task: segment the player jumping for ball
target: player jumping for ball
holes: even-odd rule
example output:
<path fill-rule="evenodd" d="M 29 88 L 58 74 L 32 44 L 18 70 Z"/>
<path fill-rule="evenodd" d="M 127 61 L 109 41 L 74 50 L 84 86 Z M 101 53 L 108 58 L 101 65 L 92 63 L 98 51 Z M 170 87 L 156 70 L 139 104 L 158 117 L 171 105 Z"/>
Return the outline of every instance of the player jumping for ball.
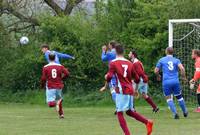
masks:
<path fill-rule="evenodd" d="M 42 87 L 44 88 L 46 84 L 46 100 L 48 104 L 49 107 L 56 107 L 58 113 L 60 118 L 64 118 L 64 113 L 62 107 L 62 90 L 64 86 L 64 85 L 62 80 L 66 78 L 69 74 L 68 70 L 63 66 L 59 64 L 55 63 L 56 56 L 54 52 L 50 52 L 48 58 L 49 56 L 49 61 L 51 62 L 43 67 L 43 68 L 41 80 Z"/>
<path fill-rule="evenodd" d="M 53 51 L 55 54 L 55 63 L 60 64 L 60 58 L 65 59 L 74 59 L 76 58 L 67 54 L 61 53 L 54 51 Z M 48 49 L 50 49 L 48 45 L 46 44 L 44 44 L 41 46 L 41 51 L 44 53 L 45 57 L 45 58 L 49 64 L 50 61 L 49 58 L 49 53 L 52 52 Z"/>
<path fill-rule="evenodd" d="M 200 50 L 195 49 L 193 50 L 192 51 L 192 59 L 196 60 L 195 61 L 195 71 L 193 79 L 190 80 L 190 86 L 194 87 L 194 85 L 200 78 Z M 197 109 L 193 112 L 197 112 L 200 113 L 200 83 L 199 85 L 196 92 L 198 105 Z M 191 89 L 193 89 L 192 87 Z"/>
<path fill-rule="evenodd" d="M 130 51 L 129 55 L 128 55 L 132 62 L 133 62 L 133 66 L 134 66 L 136 71 L 140 78 L 140 82 L 138 86 L 138 90 L 139 90 L 140 94 L 142 94 L 142 96 L 146 101 L 153 109 L 153 113 L 154 111 L 155 113 L 159 111 L 159 109 L 153 101 L 151 97 L 148 94 L 147 96 L 148 86 L 148 77 L 145 73 L 143 65 L 141 61 L 140 62 L 137 56 L 137 53 L 133 50 L 134 51 Z M 136 91 L 136 95 L 140 95 L 138 93 L 138 91 Z M 134 85 L 135 87 L 135 84 L 133 81 Z"/>
<path fill-rule="evenodd" d="M 160 80 L 160 76 L 159 71 L 162 70 L 163 74 L 162 84 L 163 90 L 163 92 L 165 96 L 169 107 L 173 114 L 174 118 L 175 119 L 179 119 L 179 115 L 178 114 L 174 103 L 172 98 L 171 97 L 172 94 L 176 97 L 179 103 L 179 105 L 182 110 L 184 117 L 186 117 L 188 116 L 188 112 L 185 103 L 184 98 L 183 98 L 180 84 L 179 79 L 179 73 L 178 75 L 179 70 L 180 70 L 182 78 L 186 81 L 185 70 L 179 59 L 178 59 L 174 57 L 173 56 L 174 51 L 172 47 L 167 47 L 166 50 L 166 56 L 160 59 L 157 64 L 155 70 L 155 74 L 157 75 L 157 79 Z"/>
<path fill-rule="evenodd" d="M 116 95 L 116 107 L 118 120 L 123 131 L 125 135 L 131 135 L 131 134 L 127 126 L 126 120 L 125 119 L 123 115 L 123 112 L 126 112 L 127 115 L 145 124 L 147 129 L 147 135 L 151 135 L 152 130 L 153 126 L 153 122 L 152 121 L 145 118 L 141 115 L 133 110 L 133 98 L 134 90 L 132 86 L 132 81 L 133 77 L 135 81 L 137 83 L 139 83 L 140 80 L 138 75 L 136 73 L 132 63 L 128 60 L 123 57 L 124 51 L 123 47 L 121 45 L 117 45 L 116 48 L 116 52 L 117 56 L 110 64 L 108 73 L 105 76 L 105 78 L 109 83 L 113 76 L 114 75 L 116 75 L 117 79 L 117 86 L 115 87 Z"/>

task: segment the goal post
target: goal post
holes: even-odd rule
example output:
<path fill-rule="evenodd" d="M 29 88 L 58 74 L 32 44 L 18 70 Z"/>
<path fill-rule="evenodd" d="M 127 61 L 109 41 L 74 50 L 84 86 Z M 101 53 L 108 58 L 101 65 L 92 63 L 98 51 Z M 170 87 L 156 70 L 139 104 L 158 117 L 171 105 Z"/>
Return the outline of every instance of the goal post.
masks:
<path fill-rule="evenodd" d="M 194 71 L 194 62 L 191 58 L 191 55 L 192 49 L 200 49 L 200 19 L 171 19 L 173 20 L 169 20 L 168 29 L 168 45 L 169 47 L 173 47 L 175 51 L 175 56 L 180 59 L 186 70 L 187 79 L 189 80 L 193 77 Z M 189 84 L 181 81 L 182 86 L 183 94 L 186 100 L 191 103 L 194 104 L 196 103 L 196 98 L 195 94 L 196 90 L 190 90 L 189 88 Z"/>

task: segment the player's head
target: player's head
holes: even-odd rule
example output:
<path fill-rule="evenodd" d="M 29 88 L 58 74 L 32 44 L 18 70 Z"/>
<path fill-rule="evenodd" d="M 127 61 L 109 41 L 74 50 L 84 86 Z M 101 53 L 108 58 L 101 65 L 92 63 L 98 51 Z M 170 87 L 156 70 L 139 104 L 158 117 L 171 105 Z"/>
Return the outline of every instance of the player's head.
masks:
<path fill-rule="evenodd" d="M 165 53 L 166 51 L 166 55 L 173 55 L 174 51 L 172 47 L 167 47 Z"/>
<path fill-rule="evenodd" d="M 56 58 L 55 53 L 56 52 L 51 51 L 49 54 L 49 60 L 51 61 L 55 61 L 55 56 Z"/>
<path fill-rule="evenodd" d="M 133 50 L 129 52 L 129 55 L 128 55 L 131 60 L 137 58 L 137 54 L 135 50 Z"/>
<path fill-rule="evenodd" d="M 197 59 L 195 58 L 200 57 L 200 50 L 197 49 L 193 49 L 192 52 L 192 59 Z"/>
<path fill-rule="evenodd" d="M 41 50 L 44 54 L 48 49 L 49 51 L 49 48 L 48 44 L 43 44 L 41 47 Z"/>
<path fill-rule="evenodd" d="M 117 42 L 113 40 L 109 42 L 108 47 L 110 50 L 114 49 L 116 46 Z"/>
<path fill-rule="evenodd" d="M 123 56 L 124 52 L 124 49 L 122 45 L 118 44 L 117 43 L 115 47 L 117 56 Z"/>

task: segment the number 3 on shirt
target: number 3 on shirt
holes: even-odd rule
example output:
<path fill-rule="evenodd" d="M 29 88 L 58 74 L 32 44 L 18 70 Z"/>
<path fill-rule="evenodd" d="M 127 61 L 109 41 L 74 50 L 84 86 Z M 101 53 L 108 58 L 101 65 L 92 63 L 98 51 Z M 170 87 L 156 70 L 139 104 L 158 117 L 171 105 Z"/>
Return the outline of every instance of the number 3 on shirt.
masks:
<path fill-rule="evenodd" d="M 52 69 L 52 78 L 56 78 L 57 76 L 57 70 L 56 69 Z"/>
<path fill-rule="evenodd" d="M 128 65 L 122 65 L 122 66 L 124 69 L 123 77 L 127 78 L 125 77 L 127 77 L 127 73 Z"/>
<path fill-rule="evenodd" d="M 174 68 L 173 62 L 171 61 L 169 61 L 168 64 L 168 69 L 172 71 Z"/>

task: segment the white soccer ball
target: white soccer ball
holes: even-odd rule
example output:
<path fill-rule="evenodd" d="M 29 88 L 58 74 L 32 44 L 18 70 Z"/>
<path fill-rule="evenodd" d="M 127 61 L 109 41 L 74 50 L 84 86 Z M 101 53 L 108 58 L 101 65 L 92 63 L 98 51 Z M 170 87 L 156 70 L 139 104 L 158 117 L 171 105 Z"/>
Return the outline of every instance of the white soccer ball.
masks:
<path fill-rule="evenodd" d="M 20 38 L 20 43 L 21 45 L 25 45 L 28 44 L 29 40 L 28 37 L 24 36 Z"/>

